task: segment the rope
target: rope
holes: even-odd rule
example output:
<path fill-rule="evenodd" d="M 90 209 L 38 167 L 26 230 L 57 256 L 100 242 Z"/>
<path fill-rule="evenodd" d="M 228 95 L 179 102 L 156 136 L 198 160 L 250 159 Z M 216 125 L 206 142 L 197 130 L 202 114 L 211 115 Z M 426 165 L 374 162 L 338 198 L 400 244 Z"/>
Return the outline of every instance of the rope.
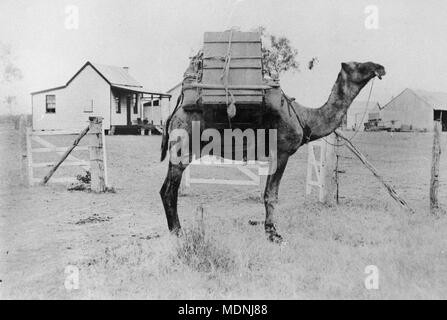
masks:
<path fill-rule="evenodd" d="M 232 93 L 230 91 L 229 93 L 228 84 L 228 80 L 230 68 L 231 58 L 231 51 L 233 34 L 233 30 L 231 30 L 230 33 L 228 45 L 227 52 L 225 59 L 224 67 L 222 72 L 221 79 L 223 82 L 225 89 L 225 93 L 227 109 L 227 116 L 229 124 L 230 130 L 231 128 L 231 120 L 235 115 L 235 110 L 228 110 L 231 108 L 235 108 L 235 99 Z M 231 98 L 231 103 L 230 101 Z"/>
<path fill-rule="evenodd" d="M 287 103 L 289 115 L 291 117 L 290 109 L 291 110 L 292 110 L 296 117 L 298 122 L 301 127 L 303 131 L 303 136 L 305 133 L 305 126 L 302 121 L 295 109 L 293 107 L 292 100 L 289 98 L 287 96 L 281 88 L 281 90 L 282 94 Z M 306 139 L 306 144 L 310 139 L 311 133 L 310 131 L 309 133 L 305 138 L 304 136 L 302 137 Z"/>
<path fill-rule="evenodd" d="M 290 110 L 292 110 L 296 117 L 303 131 L 303 136 L 305 133 L 305 126 L 302 121 L 295 109 L 293 107 L 292 100 L 289 98 L 287 96 L 281 88 L 281 90 L 282 94 L 287 103 L 288 107 L 289 116 L 291 116 Z M 365 117 L 368 110 L 369 103 L 370 101 L 374 83 L 374 79 L 373 77 L 371 84 L 367 101 L 365 106 L 365 110 L 361 121 L 363 123 Z M 328 141 L 323 137 L 322 139 L 328 144 L 332 146 L 338 147 L 346 145 L 347 142 L 340 144 L 339 143 L 333 144 Z M 349 138 L 348 141 L 351 142 L 358 133 L 360 128 L 359 126 L 354 133 L 354 135 Z M 306 139 L 306 144 L 310 139 L 311 135 L 311 131 L 309 134 L 302 138 Z M 337 140 L 339 140 L 338 137 Z"/>
<path fill-rule="evenodd" d="M 323 137 L 322 139 L 328 144 L 332 146 L 338 147 L 346 145 L 348 140 L 350 143 L 355 137 L 358 133 L 360 129 L 360 126 L 358 126 L 355 131 L 353 135 L 349 138 L 342 144 L 338 144 L 340 143 L 333 144 L 328 141 Z M 367 101 L 366 103 L 364 112 L 362 118 L 361 123 L 363 123 L 365 117 L 368 110 L 368 107 L 370 100 L 373 88 L 375 78 L 373 78 L 371 84 Z"/>

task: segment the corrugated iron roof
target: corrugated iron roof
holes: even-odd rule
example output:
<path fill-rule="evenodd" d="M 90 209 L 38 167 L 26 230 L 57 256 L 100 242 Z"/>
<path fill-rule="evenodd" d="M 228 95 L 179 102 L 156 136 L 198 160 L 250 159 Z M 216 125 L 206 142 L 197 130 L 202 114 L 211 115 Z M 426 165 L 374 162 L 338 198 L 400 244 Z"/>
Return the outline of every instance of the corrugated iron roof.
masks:
<path fill-rule="evenodd" d="M 440 110 L 446 110 L 447 112 L 447 93 L 443 92 L 433 92 L 422 90 L 412 90 L 414 93 L 426 102 L 435 109 Z"/>
<path fill-rule="evenodd" d="M 167 97 L 171 97 L 171 95 L 163 93 L 155 92 L 149 90 L 142 87 L 137 87 L 125 86 L 113 84 L 111 86 L 118 89 L 125 90 L 133 92 L 143 93 L 152 95 L 156 96 Z"/>
<path fill-rule="evenodd" d="M 113 66 L 90 62 L 86 62 L 70 79 L 65 85 L 55 88 L 47 89 L 30 93 L 33 94 L 32 95 L 65 88 L 88 66 L 90 66 L 108 83 L 113 86 L 119 86 L 133 88 L 143 88 L 143 86 L 129 74 L 128 70 L 126 70 L 122 67 Z"/>
<path fill-rule="evenodd" d="M 113 85 L 117 85 L 133 87 L 142 87 L 142 85 L 129 74 L 128 70 L 126 70 L 122 67 L 113 66 L 95 63 L 95 62 L 90 63 Z"/>

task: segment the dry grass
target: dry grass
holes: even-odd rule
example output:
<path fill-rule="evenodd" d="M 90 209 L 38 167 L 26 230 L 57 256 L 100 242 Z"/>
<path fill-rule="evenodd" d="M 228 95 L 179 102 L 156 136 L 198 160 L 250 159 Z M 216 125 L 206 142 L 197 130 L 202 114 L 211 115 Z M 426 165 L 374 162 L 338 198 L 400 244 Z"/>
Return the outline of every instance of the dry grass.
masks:
<path fill-rule="evenodd" d="M 206 234 L 204 229 L 199 227 L 194 228 L 185 230 L 182 236 L 179 240 L 176 247 L 176 257 L 180 263 L 181 262 L 195 271 L 211 274 L 215 274 L 221 272 L 225 273 L 234 271 L 235 267 L 235 259 L 232 252 L 227 247 L 223 246 L 213 238 L 207 235 Z"/>
<path fill-rule="evenodd" d="M 390 218 L 379 211 L 369 210 L 363 215 L 352 209 L 334 209 L 318 207 L 307 215 L 291 219 L 283 229 L 288 242 L 281 246 L 268 243 L 261 235 L 261 228 L 250 226 L 240 220 L 222 224 L 223 227 L 232 227 L 231 231 L 222 236 L 214 223 L 206 224 L 206 233 L 219 234 L 219 236 L 204 236 L 203 230 L 194 225 L 187 229 L 181 239 L 165 236 L 149 241 L 135 239 L 114 248 L 107 248 L 102 255 L 96 258 L 94 265 L 86 267 L 83 285 L 77 296 L 87 298 L 188 298 L 235 299 L 246 298 L 289 299 L 340 298 L 344 299 L 433 298 L 438 299 L 447 297 L 446 263 L 447 259 L 445 233 L 447 226 L 446 221 L 426 217 L 422 219 L 402 219 L 400 211 Z M 366 265 L 378 265 L 380 273 L 380 290 L 366 290 L 364 284 Z"/>

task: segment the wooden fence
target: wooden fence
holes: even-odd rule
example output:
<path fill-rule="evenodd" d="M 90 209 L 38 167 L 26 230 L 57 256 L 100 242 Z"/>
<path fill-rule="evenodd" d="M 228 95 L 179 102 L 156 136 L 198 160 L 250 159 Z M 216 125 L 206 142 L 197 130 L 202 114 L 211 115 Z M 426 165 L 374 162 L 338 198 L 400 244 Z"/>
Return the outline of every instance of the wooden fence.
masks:
<path fill-rule="evenodd" d="M 20 124 L 18 129 L 25 132 L 25 140 L 26 150 L 27 168 L 28 183 L 32 186 L 38 183 L 45 184 L 50 180 L 56 183 L 68 183 L 77 181 L 75 177 L 52 177 L 59 167 L 78 166 L 91 173 L 91 190 L 98 192 L 104 192 L 107 188 L 108 184 L 106 148 L 104 131 L 102 127 L 102 118 L 96 117 L 91 117 L 89 124 L 82 132 L 66 131 L 33 131 L 28 126 L 25 130 Z M 60 136 L 63 135 L 77 135 L 71 146 L 62 147 L 57 146 L 45 139 L 45 136 Z M 33 156 L 37 153 L 55 153 L 62 157 L 56 162 L 36 162 Z M 80 159 L 70 154 L 76 148 L 77 151 L 89 151 L 89 161 Z M 49 172 L 42 178 L 35 178 L 34 168 L 50 168 Z M 89 139 L 89 146 L 79 146 L 80 141 L 87 135 Z M 39 147 L 33 147 L 33 142 L 39 144 Z"/>
<path fill-rule="evenodd" d="M 337 129 L 335 133 L 325 138 L 309 143 L 308 163 L 307 168 L 306 194 L 310 195 L 313 187 L 317 187 L 319 192 L 319 201 L 325 203 L 331 203 L 336 199 L 338 203 L 338 188 L 339 184 L 338 177 L 338 164 L 337 149 L 342 146 L 346 146 L 362 163 L 379 181 L 386 189 L 390 196 L 402 207 L 410 213 L 414 213 L 414 211 L 407 203 L 404 199 L 400 197 L 394 188 L 388 183 L 378 171 L 367 159 L 354 144 Z M 316 179 L 312 178 L 316 175 Z"/>
<path fill-rule="evenodd" d="M 269 166 L 267 162 L 251 161 L 246 162 L 236 161 L 214 157 L 205 156 L 200 159 L 194 159 L 184 171 L 184 176 L 182 180 L 182 191 L 184 192 L 185 187 L 189 187 L 193 184 L 209 184 L 232 185 L 258 186 L 260 190 L 261 196 L 263 195 L 267 174 L 268 176 Z M 226 179 L 204 178 L 195 178 L 191 176 L 191 166 L 200 167 L 232 168 L 237 169 L 246 179 Z M 251 169 L 255 169 L 259 172 L 256 173 Z"/>
<path fill-rule="evenodd" d="M 318 198 L 321 203 L 330 203 L 335 199 L 334 192 L 337 182 L 335 179 L 336 175 L 334 174 L 335 166 L 335 145 L 336 141 L 334 133 L 325 138 L 310 142 L 308 145 L 308 159 L 307 168 L 306 191 L 306 195 L 310 195 L 313 189 L 316 188 L 318 193 Z"/>
<path fill-rule="evenodd" d="M 44 131 L 40 132 L 35 131 L 33 132 L 31 128 L 27 128 L 26 136 L 28 168 L 28 181 L 31 186 L 36 184 L 42 182 L 42 178 L 35 178 L 34 169 L 37 168 L 52 168 L 56 164 L 53 162 L 35 162 L 33 155 L 36 153 L 55 153 L 59 155 L 63 155 L 69 147 L 58 147 L 43 138 L 45 136 L 78 135 L 79 133 L 66 131 L 48 132 Z M 59 166 L 81 166 L 85 171 L 90 170 L 90 164 L 89 162 L 70 155 L 65 162 Z M 52 179 L 52 182 L 66 183 L 75 181 L 75 177 L 59 177 Z M 78 146 L 76 151 L 88 151 L 88 146 Z M 31 145 L 35 142 L 41 145 L 41 147 L 35 148 Z"/>

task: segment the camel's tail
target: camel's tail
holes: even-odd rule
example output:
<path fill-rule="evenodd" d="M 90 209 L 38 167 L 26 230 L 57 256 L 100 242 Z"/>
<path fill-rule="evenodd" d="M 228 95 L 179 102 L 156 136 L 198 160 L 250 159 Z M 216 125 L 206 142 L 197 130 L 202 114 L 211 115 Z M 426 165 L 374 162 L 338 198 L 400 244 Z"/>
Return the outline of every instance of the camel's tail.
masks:
<path fill-rule="evenodd" d="M 170 118 L 172 117 L 169 117 L 166 122 L 165 126 L 163 130 L 161 146 L 161 160 L 159 161 L 164 161 L 164 160 L 166 157 L 168 149 L 169 141 L 169 128 Z"/>
<path fill-rule="evenodd" d="M 161 151 L 161 162 L 162 160 L 163 162 L 166 157 L 169 145 L 169 127 L 171 119 L 178 109 L 182 103 L 183 101 L 183 90 L 182 92 L 179 96 L 175 107 L 172 113 L 168 118 L 165 124 L 165 125 L 162 136 Z"/>

